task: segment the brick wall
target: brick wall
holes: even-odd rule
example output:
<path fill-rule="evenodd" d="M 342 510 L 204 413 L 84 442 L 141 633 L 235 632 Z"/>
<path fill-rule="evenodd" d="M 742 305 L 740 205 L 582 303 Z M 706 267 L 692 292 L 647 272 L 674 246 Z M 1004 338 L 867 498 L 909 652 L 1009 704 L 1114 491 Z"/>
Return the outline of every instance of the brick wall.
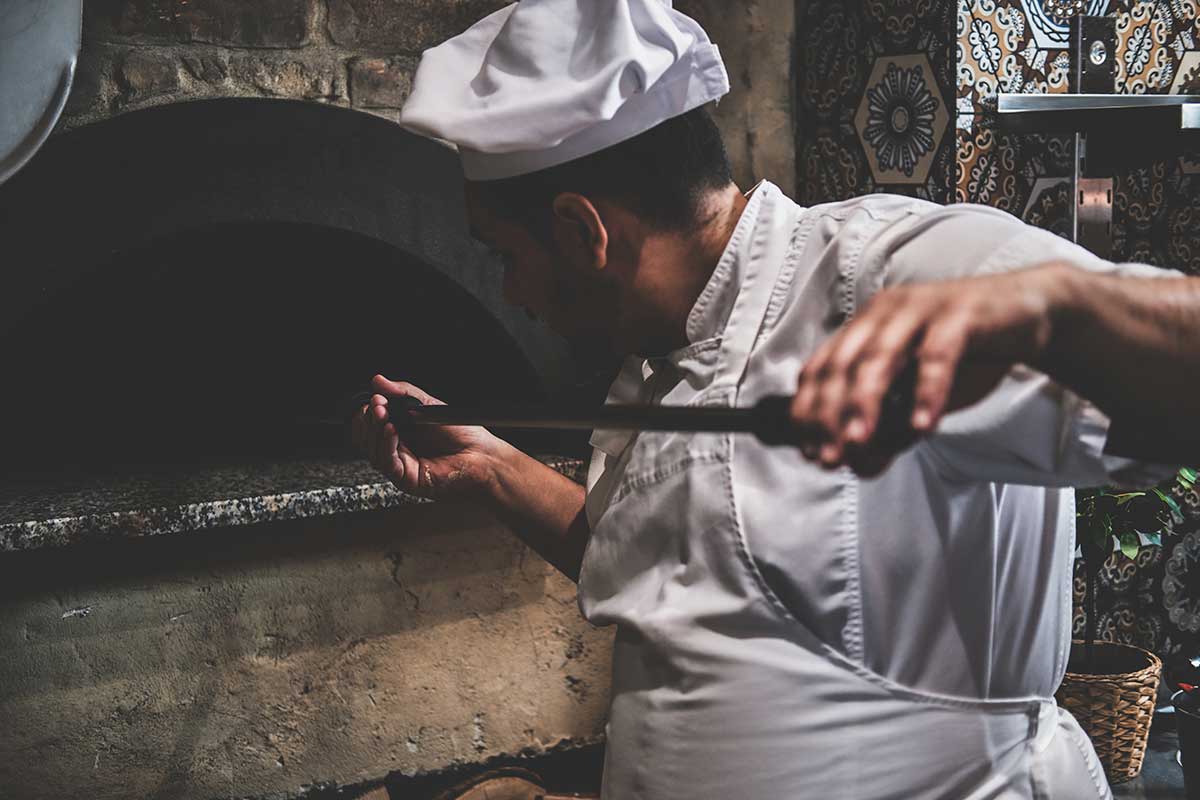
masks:
<path fill-rule="evenodd" d="M 407 96 L 420 52 L 469 26 L 473 21 L 506 4 L 501 0 L 192 0 L 88 0 L 84 14 L 84 42 L 74 88 L 60 127 L 65 129 L 138 108 L 186 100 L 225 97 L 258 97 L 300 99 L 362 109 L 394 120 Z"/>

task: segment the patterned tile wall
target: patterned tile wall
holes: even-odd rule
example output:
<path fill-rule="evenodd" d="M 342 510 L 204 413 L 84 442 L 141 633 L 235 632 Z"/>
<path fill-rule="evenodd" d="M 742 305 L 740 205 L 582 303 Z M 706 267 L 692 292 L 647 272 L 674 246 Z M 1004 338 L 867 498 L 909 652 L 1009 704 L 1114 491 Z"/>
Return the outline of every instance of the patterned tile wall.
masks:
<path fill-rule="evenodd" d="M 1200 655 L 1200 492 L 1174 486 L 1170 490 L 1185 512 L 1185 521 L 1176 527 L 1173 534 L 1164 538 L 1162 546 L 1150 545 L 1142 547 L 1136 560 L 1131 560 L 1118 553 L 1112 554 L 1102 566 L 1097 579 L 1097 633 L 1101 639 L 1134 644 L 1156 652 L 1165 657 Z M 1073 632 L 1077 638 L 1083 638 L 1085 627 L 1083 604 L 1086 578 L 1082 562 L 1075 564 Z"/>
<path fill-rule="evenodd" d="M 951 201 L 955 151 L 951 130 L 954 64 L 953 39 L 954 2 L 949 0 L 802 0 L 796 4 L 798 103 L 797 181 L 799 200 L 809 205 L 877 191 L 900 192 L 939 202 Z"/>
<path fill-rule="evenodd" d="M 957 159 L 956 201 L 985 203 L 1001 207 L 1034 224 L 1066 234 L 1068 222 L 1069 141 L 1064 137 L 1009 136 L 993 128 L 986 114 L 997 92 L 1068 92 L 1067 18 L 1082 7 L 1088 14 L 1114 16 L 1117 34 L 1117 91 L 1134 94 L 1195 91 L 1200 85 L 1200 22 L 1196 0 L 960 0 L 956 20 L 956 139 Z M 1154 162 L 1114 176 L 1114 259 L 1151 262 L 1200 274 L 1200 164 L 1186 157 Z"/>
<path fill-rule="evenodd" d="M 1064 92 L 1068 90 L 1067 17 L 1077 10 L 1117 19 L 1117 89 L 1124 93 L 1200 92 L 1200 0 L 900 0 L 797 0 L 798 196 L 808 204 L 879 191 L 899 192 L 942 202 L 979 202 L 1003 208 L 1031 223 L 1067 234 L 1071 142 L 1066 137 L 1005 135 L 991 125 L 986 111 L 998 92 Z M 1171 266 L 1200 275 L 1200 160 L 1185 157 L 1158 162 L 1115 176 L 1114 258 Z"/>
<path fill-rule="evenodd" d="M 1200 0 L 797 0 L 797 195 L 801 203 L 814 204 L 877 191 L 898 192 L 941 202 L 972 202 L 992 205 L 1061 235 L 1068 235 L 1072 141 L 1065 136 L 1007 135 L 995 129 L 988 112 L 997 92 L 1068 92 L 1067 18 L 1078 12 L 1116 17 L 1117 90 L 1124 93 L 1200 92 Z M 1190 516 L 1164 547 L 1147 547 L 1136 565 L 1116 555 L 1104 566 L 1099 587 L 1100 629 L 1105 637 L 1137 643 L 1165 654 L 1200 652 L 1200 494 L 1180 496 Z M 1200 151 L 1197 158 L 1172 158 L 1114 176 L 1114 259 L 1150 262 L 1200 274 Z M 1076 607 L 1077 632 L 1082 632 L 1082 612 Z"/>

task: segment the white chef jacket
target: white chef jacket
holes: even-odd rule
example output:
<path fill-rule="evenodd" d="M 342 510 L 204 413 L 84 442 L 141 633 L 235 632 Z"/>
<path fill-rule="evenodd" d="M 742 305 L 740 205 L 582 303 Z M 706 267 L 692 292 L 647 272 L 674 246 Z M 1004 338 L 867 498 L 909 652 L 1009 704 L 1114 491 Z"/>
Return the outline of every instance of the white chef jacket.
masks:
<path fill-rule="evenodd" d="M 1016 369 L 985 402 L 946 417 L 935 434 L 902 455 L 879 478 L 860 479 L 847 469 L 829 472 L 806 462 L 794 448 L 765 446 L 748 435 L 596 431 L 586 507 L 592 530 L 580 577 L 580 608 L 594 624 L 617 624 L 604 796 L 616 800 L 644 798 L 1094 798 L 1111 796 L 1089 740 L 1052 698 L 1065 670 L 1070 638 L 1074 502 L 1071 485 L 1157 481 L 1171 471 L 1103 454 L 1108 422 L 1095 408 L 1029 369 Z M 1094 270 L 1119 268 L 995 209 L 962 205 L 945 207 L 889 194 L 802 209 L 765 181 L 754 192 L 718 265 L 687 319 L 688 346 L 660 358 L 627 360 L 608 401 L 747 407 L 766 394 L 791 393 L 806 358 L 881 287 L 1024 267 L 1056 257 Z"/>

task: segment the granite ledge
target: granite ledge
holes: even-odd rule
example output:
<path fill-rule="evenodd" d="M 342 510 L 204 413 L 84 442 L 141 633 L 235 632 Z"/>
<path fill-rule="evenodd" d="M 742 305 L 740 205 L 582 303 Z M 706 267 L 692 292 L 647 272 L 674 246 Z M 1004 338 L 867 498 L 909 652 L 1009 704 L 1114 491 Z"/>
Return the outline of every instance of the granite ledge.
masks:
<path fill-rule="evenodd" d="M 0 553 L 68 546 L 79 543 L 174 534 L 279 521 L 390 509 L 430 501 L 400 492 L 361 461 L 310 458 L 266 464 L 199 466 L 122 471 L 119 475 L 28 475 L 0 486 Z M 570 478 L 583 482 L 583 463 L 577 459 L 544 456 L 538 459 Z"/>

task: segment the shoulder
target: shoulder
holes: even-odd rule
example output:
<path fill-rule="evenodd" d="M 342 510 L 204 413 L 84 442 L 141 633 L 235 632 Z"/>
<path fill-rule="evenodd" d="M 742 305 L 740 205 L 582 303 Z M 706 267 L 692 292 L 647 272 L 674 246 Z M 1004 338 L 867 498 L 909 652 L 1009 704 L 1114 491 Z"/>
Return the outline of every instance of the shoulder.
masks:
<path fill-rule="evenodd" d="M 897 194 L 878 193 L 856 197 L 845 200 L 819 204 L 804 209 L 804 217 L 811 222 L 821 220 L 846 223 L 851 222 L 866 224 L 872 222 L 887 222 L 914 215 L 929 213 L 943 207 L 928 201 Z"/>

